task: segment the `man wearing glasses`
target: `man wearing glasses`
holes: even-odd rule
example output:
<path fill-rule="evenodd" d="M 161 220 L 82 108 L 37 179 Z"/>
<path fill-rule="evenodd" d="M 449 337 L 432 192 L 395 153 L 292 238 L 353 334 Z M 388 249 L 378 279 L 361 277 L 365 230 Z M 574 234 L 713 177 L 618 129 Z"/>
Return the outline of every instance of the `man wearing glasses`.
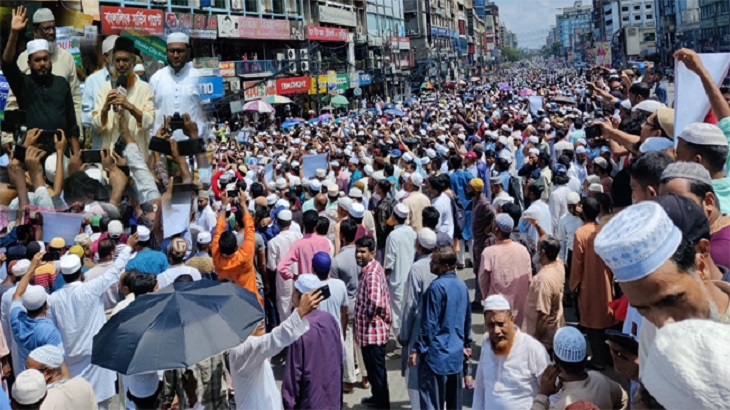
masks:
<path fill-rule="evenodd" d="M 51 73 L 67 80 L 71 90 L 76 118 L 76 123 L 81 124 L 81 99 L 80 85 L 73 56 L 68 51 L 56 45 L 56 25 L 55 18 L 51 10 L 47 8 L 40 8 L 33 15 L 32 19 L 34 39 L 43 39 L 47 40 L 51 64 Z M 27 51 L 23 51 L 19 56 L 17 60 L 18 67 L 22 73 L 27 74 L 31 73 L 28 64 L 28 55 Z M 6 111 L 18 109 L 17 99 L 11 91 L 8 97 Z M 75 152 L 80 148 L 78 138 L 71 138 L 72 150 Z"/>

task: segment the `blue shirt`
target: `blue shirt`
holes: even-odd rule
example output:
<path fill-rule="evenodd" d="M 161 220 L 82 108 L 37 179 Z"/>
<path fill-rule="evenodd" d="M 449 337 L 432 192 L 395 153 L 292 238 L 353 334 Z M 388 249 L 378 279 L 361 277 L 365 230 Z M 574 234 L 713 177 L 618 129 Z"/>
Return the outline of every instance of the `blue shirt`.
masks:
<path fill-rule="evenodd" d="M 127 271 L 134 270 L 144 273 L 148 273 L 158 275 L 168 269 L 169 265 L 167 258 L 164 253 L 147 248 L 137 253 L 135 257 L 129 260 L 125 268 Z"/>
<path fill-rule="evenodd" d="M 422 321 L 419 336 L 415 348 L 435 374 L 444 375 L 456 374 L 463 369 L 463 349 L 471 345 L 471 309 L 466 285 L 456 276 L 455 271 L 438 276 L 428 288 L 424 296 Z"/>
<path fill-rule="evenodd" d="M 62 337 L 60 332 L 52 320 L 45 317 L 35 319 L 29 317 L 20 299 L 16 299 L 11 303 L 10 323 L 14 339 L 18 346 L 18 365 L 21 369 L 15 369 L 16 375 L 24 370 L 27 357 L 31 351 L 39 347 L 50 344 L 56 346 L 62 347 Z"/>

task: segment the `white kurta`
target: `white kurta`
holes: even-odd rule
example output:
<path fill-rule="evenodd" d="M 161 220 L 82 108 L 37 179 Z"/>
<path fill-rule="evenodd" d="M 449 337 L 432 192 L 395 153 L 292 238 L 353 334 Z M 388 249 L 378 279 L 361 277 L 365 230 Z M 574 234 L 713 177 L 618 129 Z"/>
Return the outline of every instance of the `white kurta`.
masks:
<path fill-rule="evenodd" d="M 6 340 L 6 343 L 10 350 L 12 361 L 12 371 L 17 377 L 16 369 L 20 369 L 19 364 L 17 361 L 19 357 L 18 347 L 12 332 L 10 324 L 10 314 L 12 298 L 17 288 L 17 284 L 16 284 L 3 294 L 0 300 L 0 318 L 2 321 L 2 328 L 3 334 Z"/>
<path fill-rule="evenodd" d="M 115 387 L 116 373 L 91 364 L 93 338 L 105 324 L 106 320 L 103 297 L 109 287 L 118 280 L 130 256 L 131 248 L 125 246 L 112 264 L 102 275 L 88 281 L 76 281 L 68 284 L 48 297 L 48 303 L 49 307 L 48 316 L 56 325 L 61 333 L 64 344 L 65 354 L 65 362 L 72 377 L 80 376 L 87 380 L 93 387 L 98 402 L 111 398 L 115 393 Z"/>
<path fill-rule="evenodd" d="M 485 333 L 483 337 L 481 355 L 475 381 L 475 388 L 472 408 L 476 410 L 487 409 L 508 409 L 512 410 L 531 409 L 533 398 L 539 393 L 539 380 L 543 371 L 550 363 L 549 355 L 543 345 L 532 337 L 516 329 L 513 346 L 507 356 L 496 356 L 491 348 L 489 334 Z"/>
<path fill-rule="evenodd" d="M 269 241 L 267 251 L 267 269 L 275 271 L 278 264 L 295 241 L 302 238 L 302 234 L 297 232 L 292 231 L 290 226 L 290 229 L 282 232 Z M 292 305 L 293 279 L 284 280 L 279 274 L 275 274 L 276 297 L 277 297 L 276 303 L 277 311 L 281 320 L 285 320 L 291 312 Z M 289 267 L 296 277 L 298 273 L 297 264 L 293 264 Z"/>
<path fill-rule="evenodd" d="M 196 211 L 195 223 L 201 227 L 204 232 L 212 233 L 214 231 L 216 224 L 216 220 L 217 218 L 215 213 L 209 204 L 201 211 Z"/>
<path fill-rule="evenodd" d="M 432 200 L 432 205 L 438 210 L 440 215 L 438 224 L 436 228 L 436 232 L 443 232 L 453 239 L 454 235 L 453 210 L 452 211 L 451 201 L 448 195 L 445 192 Z"/>
<path fill-rule="evenodd" d="M 306 318 L 301 318 L 295 310 L 282 324 L 263 336 L 251 336 L 242 344 L 230 350 L 229 364 L 236 400 L 236 408 L 241 410 L 246 409 L 267 409 L 280 410 L 282 406 L 282 397 L 276 383 L 269 359 L 291 344 L 309 330 L 309 324 Z"/>
<path fill-rule="evenodd" d="M 403 312 L 405 284 L 411 267 L 415 257 L 415 244 L 417 235 L 413 229 L 407 225 L 397 225 L 386 239 L 385 256 L 383 267 L 387 270 L 392 270 L 388 279 L 388 286 L 390 294 L 392 313 L 392 325 L 395 335 L 399 334 Z"/>
<path fill-rule="evenodd" d="M 165 116 L 171 116 L 175 113 L 190 115 L 191 119 L 197 123 L 200 138 L 206 137 L 208 132 L 208 125 L 198 89 L 197 84 L 201 71 L 192 67 L 192 62 L 188 62 L 177 74 L 169 65 L 159 70 L 149 80 L 150 87 L 154 90 L 155 114 L 153 133 L 163 124 Z M 176 130 L 173 134 L 173 138 L 179 140 L 188 139 L 181 130 Z"/>

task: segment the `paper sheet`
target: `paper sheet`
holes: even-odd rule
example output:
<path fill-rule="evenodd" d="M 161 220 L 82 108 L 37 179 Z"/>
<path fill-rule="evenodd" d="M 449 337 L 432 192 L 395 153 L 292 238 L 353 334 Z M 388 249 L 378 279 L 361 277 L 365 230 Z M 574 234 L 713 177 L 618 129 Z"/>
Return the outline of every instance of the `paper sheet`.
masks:
<path fill-rule="evenodd" d="M 318 154 L 316 155 L 304 155 L 302 158 L 302 162 L 301 164 L 304 177 L 309 178 L 314 178 L 316 175 L 316 169 L 328 169 L 327 154 Z"/>
<path fill-rule="evenodd" d="M 40 212 L 43 219 L 43 241 L 47 243 L 56 237 L 62 237 L 67 244 L 73 244 L 76 235 L 80 233 L 82 222 L 86 214 L 46 212 Z"/>

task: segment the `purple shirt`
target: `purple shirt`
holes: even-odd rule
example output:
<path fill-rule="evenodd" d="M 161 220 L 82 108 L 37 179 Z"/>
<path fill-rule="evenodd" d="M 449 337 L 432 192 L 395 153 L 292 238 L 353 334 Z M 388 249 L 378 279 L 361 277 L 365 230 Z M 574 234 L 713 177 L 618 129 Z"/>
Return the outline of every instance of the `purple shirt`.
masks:
<path fill-rule="evenodd" d="M 342 371 L 343 349 L 339 325 L 336 320 L 330 313 L 319 310 L 315 310 L 305 316 L 309 323 L 309 330 L 288 348 L 282 387 L 283 405 L 285 409 L 340 409 L 342 390 Z"/>
<path fill-rule="evenodd" d="M 730 226 L 723 228 L 714 234 L 711 235 L 710 244 L 710 251 L 712 260 L 717 264 L 726 268 L 730 268 L 730 252 L 727 251 L 730 249 Z"/>

